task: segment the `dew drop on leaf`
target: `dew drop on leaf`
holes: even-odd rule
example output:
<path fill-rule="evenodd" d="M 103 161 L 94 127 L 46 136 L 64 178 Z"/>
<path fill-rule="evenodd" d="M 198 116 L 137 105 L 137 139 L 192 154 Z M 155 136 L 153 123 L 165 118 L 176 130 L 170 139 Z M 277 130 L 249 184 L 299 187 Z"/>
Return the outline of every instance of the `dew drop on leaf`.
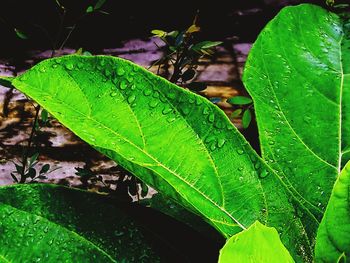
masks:
<path fill-rule="evenodd" d="M 267 177 L 269 174 L 269 172 L 265 169 L 263 169 L 259 174 L 259 178 L 263 178 L 262 179 Z"/>
<path fill-rule="evenodd" d="M 241 155 L 245 152 L 241 149 L 238 149 L 237 152 L 240 156 Z"/>
<path fill-rule="evenodd" d="M 123 76 L 125 74 L 125 70 L 121 67 L 118 67 L 116 71 L 116 72 L 118 76 Z"/>
<path fill-rule="evenodd" d="M 210 115 L 209 113 L 208 120 L 209 122 L 213 123 L 215 119 L 215 116 L 212 112 Z"/>
<path fill-rule="evenodd" d="M 218 147 L 221 148 L 225 143 L 226 142 L 224 138 L 220 138 L 218 141 Z"/>
<path fill-rule="evenodd" d="M 127 87 L 128 86 L 125 80 L 122 80 L 119 86 L 121 88 L 119 89 L 125 90 Z"/>
<path fill-rule="evenodd" d="M 158 104 L 159 102 L 157 100 L 153 100 L 149 102 L 149 106 L 152 108 L 155 108 Z"/>
<path fill-rule="evenodd" d="M 74 69 L 74 65 L 71 63 L 67 63 L 65 66 L 67 70 L 73 70 Z"/>
<path fill-rule="evenodd" d="M 136 98 L 137 97 L 133 94 L 131 95 L 127 98 L 128 103 L 130 103 L 130 104 L 134 102 Z"/>
<path fill-rule="evenodd" d="M 143 91 L 143 94 L 146 96 L 148 96 L 152 94 L 152 90 L 147 88 Z"/>

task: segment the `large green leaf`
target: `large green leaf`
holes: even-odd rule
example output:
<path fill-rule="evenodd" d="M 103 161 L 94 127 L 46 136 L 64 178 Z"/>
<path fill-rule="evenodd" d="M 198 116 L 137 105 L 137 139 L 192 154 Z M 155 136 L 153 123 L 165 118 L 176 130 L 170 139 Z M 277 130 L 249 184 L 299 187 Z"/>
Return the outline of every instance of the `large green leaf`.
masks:
<path fill-rule="evenodd" d="M 349 161 L 343 169 L 336 182 L 324 216 L 321 223 L 317 234 L 315 254 L 317 262 L 338 262 L 339 258 L 345 256 L 348 260 L 350 257 L 350 186 L 350 163 Z"/>
<path fill-rule="evenodd" d="M 160 258 L 149 239 L 149 233 L 140 227 L 139 223 L 126 214 L 114 200 L 100 195 L 53 185 L 17 185 L 0 188 L 0 261 L 13 262 L 41 261 L 46 262 L 115 262 L 119 261 L 136 262 L 158 262 Z"/>
<path fill-rule="evenodd" d="M 232 263 L 236 262 L 238 263 L 242 262 L 259 263 L 293 263 L 294 261 L 286 248 L 282 244 L 276 229 L 262 225 L 259 221 L 257 221 L 247 229 L 233 236 L 226 242 L 225 246 L 220 250 L 219 263 Z"/>
<path fill-rule="evenodd" d="M 142 68 L 122 59 L 102 56 L 93 57 L 67 56 L 44 61 L 11 82 L 14 86 L 38 102 L 67 127 L 83 139 L 161 192 L 195 212 L 201 214 L 226 237 L 230 236 L 248 227 L 257 220 L 276 227 L 281 234 L 282 240 L 296 259 L 311 260 L 312 248 L 299 217 L 295 216 L 295 207 L 288 202 L 293 199 L 288 196 L 278 178 L 254 151 L 221 110 L 204 98 L 180 88 L 167 81 L 148 72 Z"/>
<path fill-rule="evenodd" d="M 284 8 L 265 28 L 260 34 L 249 55 L 244 73 L 244 82 L 253 99 L 260 136 L 261 149 L 263 157 L 276 172 L 283 183 L 302 205 L 301 217 L 310 236 L 314 236 L 318 223 L 321 219 L 337 176 L 340 172 L 342 165 L 349 160 L 350 146 L 350 106 L 350 58 L 349 21 L 340 17 L 317 6 L 306 4 Z M 312 216 L 316 220 L 309 220 Z"/>

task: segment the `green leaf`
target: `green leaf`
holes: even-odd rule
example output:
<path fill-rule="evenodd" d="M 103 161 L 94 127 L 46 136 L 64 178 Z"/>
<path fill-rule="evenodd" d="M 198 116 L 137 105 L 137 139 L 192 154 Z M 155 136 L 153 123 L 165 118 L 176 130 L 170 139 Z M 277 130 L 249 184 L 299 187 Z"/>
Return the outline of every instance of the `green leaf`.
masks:
<path fill-rule="evenodd" d="M 202 91 L 206 89 L 207 88 L 207 84 L 206 84 L 202 82 L 192 82 L 188 84 L 187 83 L 186 87 L 191 90 L 196 91 Z"/>
<path fill-rule="evenodd" d="M 15 88 L 12 85 L 12 80 L 15 78 L 13 77 L 0 77 L 0 85 L 1 85 L 7 88 Z"/>
<path fill-rule="evenodd" d="M 106 0 L 98 0 L 94 7 L 94 10 L 98 10 L 99 9 L 105 4 Z"/>
<path fill-rule="evenodd" d="M 231 118 L 237 118 L 241 115 L 242 111 L 242 109 L 237 109 L 233 111 L 231 115 Z"/>
<path fill-rule="evenodd" d="M 132 257 L 149 261 L 159 262 L 159 257 L 155 252 L 153 245 L 149 240 L 150 234 L 141 228 L 139 223 L 132 219 L 126 212 L 119 208 L 120 204 L 116 204 L 115 200 L 111 201 L 108 197 L 77 190 L 69 189 L 61 186 L 32 184 L 33 185 L 17 185 L 0 188 L 0 216 L 1 220 L 0 227 L 0 258 L 8 262 L 32 262 L 36 261 L 51 262 L 133 262 Z"/>
<path fill-rule="evenodd" d="M 34 163 L 37 159 L 39 155 L 38 151 L 37 153 L 33 154 L 30 158 L 29 161 L 29 165 L 27 166 L 32 167 Z"/>
<path fill-rule="evenodd" d="M 181 76 L 182 80 L 185 81 L 191 80 L 195 76 L 196 72 L 194 69 L 189 69 L 185 71 Z M 206 85 L 205 86 L 206 88 Z"/>
<path fill-rule="evenodd" d="M 350 60 L 349 21 L 342 18 L 315 5 L 303 4 L 302 5 L 284 8 L 266 27 L 260 34 L 249 55 L 243 77 L 245 85 L 254 101 L 254 106 L 257 118 L 262 156 L 277 173 L 280 179 L 293 196 L 299 200 L 296 205 L 299 210 L 311 243 L 315 241 L 315 235 L 331 193 L 335 181 L 343 166 L 350 158 L 350 108 L 347 104 L 350 100 Z"/>
<path fill-rule="evenodd" d="M 259 263 L 267 262 L 272 263 L 280 263 L 278 262 L 290 263 L 295 262 L 286 248 L 282 244 L 277 231 L 271 227 L 267 227 L 257 221 L 246 230 L 233 236 L 226 242 L 225 246 L 221 249 L 218 263 L 244 262 Z"/>
<path fill-rule="evenodd" d="M 153 30 L 150 32 L 156 36 L 160 37 L 161 38 L 166 36 L 167 34 L 168 33 L 162 30 L 159 30 L 155 29 L 157 30 Z"/>
<path fill-rule="evenodd" d="M 217 46 L 223 43 L 224 42 L 216 41 L 203 41 L 198 43 L 194 45 L 193 45 L 192 49 L 194 50 L 209 49 Z"/>
<path fill-rule="evenodd" d="M 316 242 L 315 255 L 317 262 L 339 262 L 340 257 L 349 258 L 350 256 L 350 183 L 350 163 L 349 161 L 345 167 L 344 167 L 335 184 L 322 221 L 318 230 Z"/>
<path fill-rule="evenodd" d="M 92 6 L 88 6 L 86 10 L 86 13 L 92 13 L 94 11 L 94 7 Z"/>
<path fill-rule="evenodd" d="M 16 28 L 14 28 L 14 30 L 16 34 L 19 38 L 24 40 L 28 39 L 28 36 L 22 31 Z"/>
<path fill-rule="evenodd" d="M 28 171 L 25 175 L 26 178 L 32 178 L 33 179 L 36 175 L 36 170 L 34 168 L 30 167 Z"/>
<path fill-rule="evenodd" d="M 48 112 L 44 109 L 42 109 L 41 114 L 41 118 L 42 122 L 47 123 L 48 121 Z"/>
<path fill-rule="evenodd" d="M 242 118 L 242 124 L 243 128 L 246 128 L 244 129 L 248 128 L 251 122 L 252 117 L 251 115 L 251 111 L 248 109 L 244 111 Z"/>
<path fill-rule="evenodd" d="M 72 55 L 43 61 L 13 81 L 13 85 L 36 101 L 67 127 L 84 140 L 128 170 L 135 174 L 146 183 L 187 208 L 201 215 L 225 236 L 228 237 L 248 227 L 257 220 L 275 227 L 281 232 L 282 240 L 296 259 L 310 259 L 312 252 L 305 232 L 292 204 L 292 200 L 275 174 L 259 157 L 222 111 L 206 99 L 173 84 L 128 61 L 114 57 L 98 56 L 89 57 Z"/>
<path fill-rule="evenodd" d="M 240 96 L 234 96 L 236 97 L 232 97 L 228 99 L 227 98 L 227 102 L 233 105 L 246 105 L 252 103 L 252 99 L 248 97 Z"/>
<path fill-rule="evenodd" d="M 23 166 L 18 164 L 14 163 L 16 170 L 18 174 L 22 174 Z"/>
<path fill-rule="evenodd" d="M 43 174 L 49 171 L 50 167 L 50 164 L 44 164 L 41 169 L 39 173 L 39 174 Z"/>

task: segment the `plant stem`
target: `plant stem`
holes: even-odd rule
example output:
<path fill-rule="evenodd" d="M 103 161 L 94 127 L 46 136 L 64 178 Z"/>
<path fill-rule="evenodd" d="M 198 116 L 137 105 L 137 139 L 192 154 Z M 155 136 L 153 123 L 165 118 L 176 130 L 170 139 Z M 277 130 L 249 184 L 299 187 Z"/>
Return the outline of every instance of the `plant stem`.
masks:
<path fill-rule="evenodd" d="M 21 177 L 19 183 L 25 183 L 26 179 L 25 174 L 28 156 L 32 145 L 33 138 L 34 138 L 36 123 L 38 122 L 38 118 L 40 110 L 41 107 L 39 105 L 35 107 L 36 112 L 35 115 L 34 120 L 31 131 L 28 141 L 27 147 L 24 149 L 22 161 L 22 166 Z"/>

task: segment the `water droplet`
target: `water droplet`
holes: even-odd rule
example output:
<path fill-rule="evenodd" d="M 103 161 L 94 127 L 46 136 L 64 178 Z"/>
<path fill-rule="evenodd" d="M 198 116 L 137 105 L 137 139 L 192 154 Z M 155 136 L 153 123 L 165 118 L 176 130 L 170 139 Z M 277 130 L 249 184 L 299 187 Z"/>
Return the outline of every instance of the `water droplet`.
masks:
<path fill-rule="evenodd" d="M 119 237 L 125 234 L 123 233 L 125 232 L 116 230 L 115 232 L 114 230 L 114 235 L 117 237 Z"/>
<path fill-rule="evenodd" d="M 127 98 L 128 103 L 130 103 L 130 104 L 134 102 L 136 98 L 137 97 L 133 94 L 131 95 Z"/>
<path fill-rule="evenodd" d="M 157 91 L 153 92 L 153 96 L 154 98 L 158 98 L 160 94 L 158 93 L 160 92 Z"/>
<path fill-rule="evenodd" d="M 182 109 L 182 112 L 185 114 L 183 115 L 188 115 L 190 112 L 190 108 L 186 106 L 185 105 Z"/>
<path fill-rule="evenodd" d="M 214 136 L 208 136 L 205 140 L 206 143 L 209 143 L 216 140 L 216 137 Z"/>
<path fill-rule="evenodd" d="M 126 81 L 124 80 L 122 80 L 119 87 L 121 88 L 119 89 L 125 90 L 126 89 L 128 85 Z"/>
<path fill-rule="evenodd" d="M 238 167 L 238 171 L 243 171 L 245 169 L 242 167 Z"/>
<path fill-rule="evenodd" d="M 196 105 L 198 105 L 198 106 L 202 104 L 203 102 L 202 98 L 201 97 L 197 97 L 196 100 Z"/>
<path fill-rule="evenodd" d="M 208 115 L 210 112 L 209 108 L 205 107 L 203 110 L 203 114 L 206 115 Z"/>
<path fill-rule="evenodd" d="M 220 138 L 219 140 L 218 138 L 218 147 L 221 148 L 225 143 L 226 142 L 224 138 Z"/>
<path fill-rule="evenodd" d="M 158 104 L 159 102 L 157 100 L 153 100 L 149 102 L 149 106 L 152 108 L 155 108 Z"/>
<path fill-rule="evenodd" d="M 270 145 L 274 145 L 275 143 L 275 141 L 271 140 L 267 143 Z"/>
<path fill-rule="evenodd" d="M 40 67 L 39 70 L 41 73 L 45 73 L 46 71 L 47 70 L 43 67 Z"/>
<path fill-rule="evenodd" d="M 57 64 L 53 64 L 52 67 L 53 68 L 57 68 L 59 66 Z"/>
<path fill-rule="evenodd" d="M 261 167 L 261 163 L 259 162 L 258 162 L 254 164 L 254 168 L 257 169 L 259 169 Z"/>
<path fill-rule="evenodd" d="M 176 119 L 175 117 L 170 117 L 166 119 L 168 120 L 167 121 L 170 123 L 174 122 Z"/>
<path fill-rule="evenodd" d="M 241 149 L 237 149 L 237 153 L 240 155 L 241 155 L 245 152 Z"/>
<path fill-rule="evenodd" d="M 143 92 L 144 95 L 147 96 L 151 95 L 152 94 L 152 90 L 148 88 L 146 88 Z"/>
<path fill-rule="evenodd" d="M 118 76 L 123 76 L 125 74 L 125 70 L 121 67 L 118 67 L 116 71 L 116 72 Z"/>
<path fill-rule="evenodd" d="M 171 112 L 172 110 L 172 108 L 168 106 L 167 106 L 163 109 L 162 113 L 165 115 Z"/>
<path fill-rule="evenodd" d="M 170 99 L 175 99 L 176 95 L 175 93 L 170 92 L 165 95 Z"/>
<path fill-rule="evenodd" d="M 264 169 L 259 173 L 259 177 L 263 179 L 264 178 L 266 178 L 269 174 L 269 172 L 265 169 Z"/>
<path fill-rule="evenodd" d="M 74 65 L 72 63 L 68 63 L 65 65 L 66 69 L 71 70 L 75 69 L 74 68 Z"/>
<path fill-rule="evenodd" d="M 117 96 L 118 93 L 116 92 L 112 92 L 111 91 L 110 96 L 113 97 Z"/>
<path fill-rule="evenodd" d="M 214 151 L 216 148 L 216 143 L 215 142 L 211 144 L 210 149 L 212 151 Z"/>
<path fill-rule="evenodd" d="M 212 112 L 210 115 L 209 113 L 208 120 L 209 122 L 213 123 L 215 119 L 215 116 Z"/>

